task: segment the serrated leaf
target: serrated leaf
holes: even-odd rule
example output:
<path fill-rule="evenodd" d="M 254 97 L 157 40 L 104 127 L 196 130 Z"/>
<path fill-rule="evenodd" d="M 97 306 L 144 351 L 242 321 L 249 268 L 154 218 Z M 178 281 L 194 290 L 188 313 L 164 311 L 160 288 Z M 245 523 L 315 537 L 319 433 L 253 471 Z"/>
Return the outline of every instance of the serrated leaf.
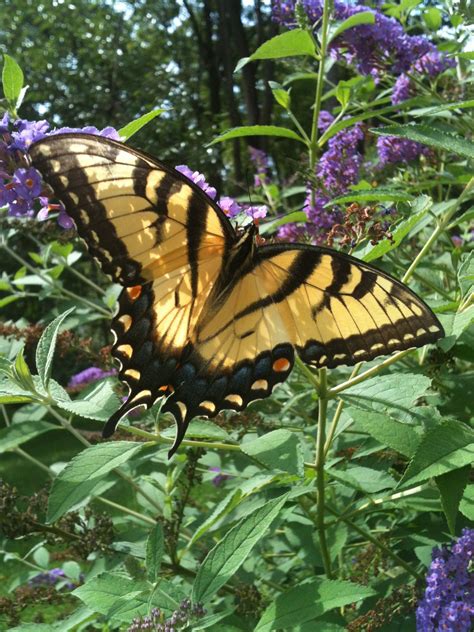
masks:
<path fill-rule="evenodd" d="M 154 582 L 158 581 L 162 558 L 164 553 L 164 537 L 162 525 L 158 523 L 150 530 L 147 540 L 146 547 L 146 562 L 147 576 L 149 581 Z"/>
<path fill-rule="evenodd" d="M 284 504 L 287 499 L 287 493 L 279 498 L 269 501 L 244 518 L 227 533 L 209 553 L 199 568 L 198 572 L 193 585 L 193 601 L 207 602 L 235 573 L 245 560 L 253 548 L 262 538 Z"/>
<path fill-rule="evenodd" d="M 274 59 L 287 57 L 307 55 L 310 56 L 315 56 L 315 45 L 309 33 L 305 30 L 296 28 L 280 34 L 263 43 L 253 54 L 248 57 L 239 60 L 234 72 L 241 70 L 245 65 L 251 61 L 265 59 Z"/>
<path fill-rule="evenodd" d="M 352 488 L 361 490 L 369 494 L 378 492 L 385 489 L 390 489 L 396 486 L 396 482 L 394 478 L 385 472 L 361 466 L 348 466 L 346 470 L 339 470 L 335 468 L 331 468 L 328 473 L 334 478 L 350 485 Z"/>
<path fill-rule="evenodd" d="M 211 421 L 207 420 L 192 420 L 190 423 L 186 432 L 186 438 L 196 438 L 200 439 L 204 438 L 227 441 L 235 443 L 226 431 L 215 424 Z M 162 436 L 175 438 L 175 428 L 171 427 L 164 430 L 160 433 Z"/>
<path fill-rule="evenodd" d="M 420 441 L 420 437 L 415 428 L 407 423 L 400 422 L 396 418 L 384 413 L 351 407 L 346 410 L 346 414 L 356 421 L 356 427 L 368 433 L 383 445 L 395 450 L 400 453 L 408 457 L 412 456 Z"/>
<path fill-rule="evenodd" d="M 35 437 L 50 431 L 53 430 L 60 430 L 61 428 L 45 421 L 25 421 L 25 422 L 13 424 L 7 427 L 0 429 L 0 453 L 10 450 L 26 442 Z"/>
<path fill-rule="evenodd" d="M 440 492 L 442 505 L 446 518 L 450 532 L 454 537 L 455 533 L 456 520 L 461 500 L 468 481 L 471 469 L 471 465 L 466 466 L 446 473 L 440 476 L 436 477 L 436 483 Z"/>
<path fill-rule="evenodd" d="M 342 392 L 339 396 L 350 404 L 360 408 L 385 412 L 396 410 L 400 411 L 400 418 L 404 418 L 403 413 L 410 410 L 418 399 L 427 392 L 431 384 L 431 380 L 428 376 L 406 373 L 394 373 L 389 375 L 377 376 L 353 386 Z"/>
<path fill-rule="evenodd" d="M 84 585 L 78 587 L 71 593 L 82 601 L 91 609 L 101 614 L 107 614 L 111 607 L 122 597 L 135 591 L 139 592 L 147 588 L 146 582 L 139 582 L 126 576 L 108 572 L 104 572 L 86 581 Z"/>
<path fill-rule="evenodd" d="M 395 125 L 378 128 L 374 128 L 370 130 L 373 134 L 384 136 L 393 136 L 405 138 L 433 147 L 457 154 L 469 158 L 474 158 L 474 143 L 455 133 L 449 133 L 432 126 L 413 124 L 408 125 Z"/>
<path fill-rule="evenodd" d="M 20 95 L 24 82 L 24 77 L 21 68 L 13 58 L 7 54 L 4 54 L 4 64 L 2 74 L 2 79 L 3 89 L 5 97 L 11 106 L 16 107 L 17 101 Z"/>
<path fill-rule="evenodd" d="M 457 275 L 460 289 L 463 297 L 470 295 L 474 290 L 474 251 L 462 255 Z"/>
<path fill-rule="evenodd" d="M 14 363 L 14 374 L 16 379 L 21 387 L 28 391 L 35 392 L 35 387 L 32 375 L 24 357 L 24 347 L 22 347 L 18 353 Z"/>
<path fill-rule="evenodd" d="M 274 469 L 288 472 L 302 477 L 304 473 L 304 463 L 301 445 L 298 437 L 296 434 L 284 429 L 279 429 L 268 433 L 256 439 L 246 442 L 241 445 L 242 452 L 256 459 L 270 469 Z"/>
<path fill-rule="evenodd" d="M 399 485 L 404 486 L 411 485 L 465 466 L 474 460 L 474 431 L 464 424 L 447 419 L 428 432 L 422 439 Z"/>
<path fill-rule="evenodd" d="M 259 231 L 262 235 L 267 233 L 272 232 L 277 228 L 288 223 L 297 222 L 305 222 L 309 219 L 304 211 L 294 211 L 277 219 L 273 221 L 267 222 L 259 226 L 260 230 Z"/>
<path fill-rule="evenodd" d="M 255 632 L 270 632 L 277 629 L 292 629 L 297 625 L 313 620 L 330 610 L 363 600 L 376 594 L 371 588 L 346 581 L 317 578 L 313 580 L 292 588 L 277 596 L 273 603 L 266 609 L 255 627 Z M 314 629 L 319 629 L 316 621 Z"/>
<path fill-rule="evenodd" d="M 101 421 L 105 421 L 118 409 L 120 402 L 111 385 L 108 379 L 98 383 L 92 392 L 87 395 L 84 399 L 78 398 L 74 400 L 67 400 L 59 399 L 55 402 L 58 407 L 62 409 L 80 416 Z"/>
<path fill-rule="evenodd" d="M 129 460 L 137 453 L 144 448 L 146 444 L 126 441 L 117 441 L 117 442 L 94 445 L 77 454 L 54 480 L 49 498 L 47 518 L 49 522 L 54 522 L 82 500 L 90 495 L 94 489 L 110 471 Z"/>
<path fill-rule="evenodd" d="M 121 138 L 125 141 L 127 140 L 141 129 L 151 121 L 164 112 L 169 110 L 165 108 L 159 108 L 151 111 L 145 114 L 121 128 L 118 132 Z"/>
<path fill-rule="evenodd" d="M 330 27 L 328 35 L 328 43 L 332 41 L 348 29 L 364 24 L 375 24 L 375 13 L 371 11 L 364 11 L 362 12 L 356 13 L 341 22 L 336 22 Z"/>
<path fill-rule="evenodd" d="M 44 330 L 38 342 L 36 353 L 36 365 L 43 387 L 47 388 L 50 377 L 57 338 L 61 325 L 67 317 L 76 308 L 70 308 L 51 322 Z"/>
<path fill-rule="evenodd" d="M 217 137 L 207 145 L 210 146 L 216 143 L 240 137 L 253 136 L 271 136 L 289 138 L 300 142 L 305 143 L 304 139 L 291 129 L 272 125 L 255 125 L 251 126 L 244 126 L 230 129 Z"/>

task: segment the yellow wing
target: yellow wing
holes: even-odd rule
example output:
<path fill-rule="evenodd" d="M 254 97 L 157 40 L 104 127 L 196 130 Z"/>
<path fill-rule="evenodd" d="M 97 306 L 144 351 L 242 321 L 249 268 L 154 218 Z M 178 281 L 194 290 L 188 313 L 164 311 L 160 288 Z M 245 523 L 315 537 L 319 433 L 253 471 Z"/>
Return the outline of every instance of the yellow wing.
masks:
<path fill-rule="evenodd" d="M 434 341 L 443 335 L 442 327 L 430 308 L 407 287 L 385 274 L 349 256 L 328 249 L 298 244 L 277 244 L 258 248 L 251 269 L 246 270 L 235 282 L 211 317 L 200 321 L 194 334 L 193 347 L 188 359 L 188 365 L 193 367 L 193 388 L 189 389 L 187 381 L 177 387 L 162 409 L 173 413 L 183 434 L 190 419 L 196 415 L 213 416 L 223 408 L 242 410 L 250 401 L 268 396 L 276 384 L 285 380 L 293 367 L 295 351 L 304 362 L 315 367 L 349 365 L 396 351 L 420 346 Z"/>

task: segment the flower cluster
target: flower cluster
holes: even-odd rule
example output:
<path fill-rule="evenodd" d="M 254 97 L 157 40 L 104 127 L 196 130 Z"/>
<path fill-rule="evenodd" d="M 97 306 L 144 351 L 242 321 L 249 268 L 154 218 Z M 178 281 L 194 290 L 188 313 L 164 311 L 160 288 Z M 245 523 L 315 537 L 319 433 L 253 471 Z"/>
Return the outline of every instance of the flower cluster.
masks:
<path fill-rule="evenodd" d="M 200 603 L 192 605 L 190 599 L 186 599 L 182 601 L 177 610 L 174 611 L 169 619 L 165 620 L 164 615 L 158 608 L 153 608 L 150 615 L 140 618 L 134 618 L 127 632 L 140 632 L 146 630 L 153 632 L 174 632 L 178 630 L 188 629 L 192 623 L 202 618 L 207 612 Z"/>
<path fill-rule="evenodd" d="M 268 171 L 269 173 L 269 162 L 268 155 L 262 150 L 253 147 L 249 147 L 250 160 L 253 164 L 255 168 L 254 185 L 256 187 L 262 186 L 269 182 Z"/>
<path fill-rule="evenodd" d="M 441 57 L 435 45 L 423 36 L 411 36 L 406 34 L 401 24 L 393 18 L 386 16 L 382 12 L 363 5 L 355 5 L 339 0 L 334 1 L 334 20 L 344 20 L 360 12 L 373 12 L 375 23 L 358 25 L 345 31 L 331 43 L 330 50 L 335 57 L 355 66 L 360 73 L 373 76 L 377 81 L 384 72 L 390 72 L 396 75 L 409 70 L 416 62 L 436 67 L 433 62 L 428 62 L 427 59 L 437 59 L 439 72 L 450 66 L 451 62 Z M 296 0 L 272 0 L 272 14 L 274 21 L 291 28 L 296 26 L 295 13 Z M 324 0 L 302 0 L 303 7 L 310 21 L 314 24 L 321 20 Z M 423 57 L 426 61 L 420 62 Z"/>
<path fill-rule="evenodd" d="M 117 371 L 114 369 L 107 371 L 97 367 L 89 367 L 72 376 L 69 381 L 67 387 L 70 389 L 76 390 L 82 388 L 91 383 L 117 374 Z"/>
<path fill-rule="evenodd" d="M 420 157 L 422 155 L 426 156 L 430 154 L 429 148 L 415 141 L 407 139 L 388 136 L 382 136 L 377 139 L 377 151 L 379 159 L 379 166 L 383 167 L 387 165 L 402 162 L 408 162 Z"/>
<path fill-rule="evenodd" d="M 72 590 L 78 586 L 72 582 L 66 581 L 66 575 L 64 571 L 60 568 L 52 568 L 54 569 L 40 573 L 29 580 L 29 584 L 33 586 L 46 585 L 55 585 L 59 583 L 59 582 L 63 582 L 63 585 L 70 590 Z"/>
<path fill-rule="evenodd" d="M 0 206 L 8 206 L 8 215 L 18 217 L 35 217 L 41 221 L 47 219 L 50 211 L 58 211 L 58 223 L 67 230 L 73 226 L 72 221 L 61 205 L 53 205 L 49 203 L 48 197 L 42 194 L 43 186 L 40 173 L 28 165 L 25 156 L 32 143 L 50 135 L 65 133 L 79 132 L 100 135 L 119 140 L 118 132 L 113 127 L 108 127 L 100 131 L 96 127 L 74 128 L 65 127 L 52 131 L 48 122 L 44 120 L 38 121 L 30 121 L 19 119 L 12 121 L 6 112 L 0 121 Z"/>
<path fill-rule="evenodd" d="M 363 158 L 357 147 L 364 138 L 362 125 L 358 123 L 352 127 L 340 131 L 331 138 L 328 143 L 328 148 L 322 156 L 316 169 L 316 184 L 312 183 L 308 185 L 306 199 L 303 209 L 307 216 L 308 220 L 304 225 L 292 224 L 286 224 L 279 229 L 278 236 L 283 239 L 299 239 L 308 234 L 314 242 L 318 244 L 325 242 L 328 234 L 333 225 L 341 220 L 341 214 L 339 210 L 325 208 L 330 198 L 344 193 L 357 181 Z M 333 119 L 331 113 L 323 111 L 319 117 L 319 127 L 327 129 Z"/>
<path fill-rule="evenodd" d="M 423 600 L 419 603 L 416 615 L 418 632 L 434 632 L 444 630 L 449 630 L 455 632 L 470 632 L 474 623 L 474 530 L 467 528 L 462 531 L 462 535 L 452 547 L 434 548 L 432 555 L 432 560 L 426 580 L 427 586 Z"/>
<path fill-rule="evenodd" d="M 240 204 L 232 198 L 227 196 L 223 196 L 217 201 L 217 205 L 228 217 L 233 218 L 240 214 L 244 214 L 256 220 L 266 217 L 268 210 L 265 205 L 256 206 L 244 205 Z M 179 165 L 174 168 L 200 187 L 211 199 L 215 200 L 217 193 L 216 189 L 207 183 L 205 176 L 197 171 L 193 171 L 186 165 Z"/>

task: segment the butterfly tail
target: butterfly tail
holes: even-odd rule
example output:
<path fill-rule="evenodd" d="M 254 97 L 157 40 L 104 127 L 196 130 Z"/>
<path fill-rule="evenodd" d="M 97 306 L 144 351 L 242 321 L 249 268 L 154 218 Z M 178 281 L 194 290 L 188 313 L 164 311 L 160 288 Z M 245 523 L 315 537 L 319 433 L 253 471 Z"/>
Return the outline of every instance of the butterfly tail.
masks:
<path fill-rule="evenodd" d="M 113 435 L 121 419 L 128 413 L 139 406 L 147 405 L 147 401 L 140 401 L 136 399 L 130 398 L 123 403 L 123 404 L 108 420 L 102 432 L 102 438 L 108 438 Z"/>

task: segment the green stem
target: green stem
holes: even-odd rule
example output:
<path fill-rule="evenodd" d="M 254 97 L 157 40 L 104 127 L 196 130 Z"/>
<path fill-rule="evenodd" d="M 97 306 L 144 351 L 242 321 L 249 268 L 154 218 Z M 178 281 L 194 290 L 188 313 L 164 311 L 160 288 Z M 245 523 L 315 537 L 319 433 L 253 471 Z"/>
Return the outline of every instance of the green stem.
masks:
<path fill-rule="evenodd" d="M 189 440 L 183 440 L 180 445 L 180 447 L 187 447 L 211 449 L 237 451 L 241 451 L 239 444 L 232 444 L 216 442 Z M 154 434 L 133 426 L 121 426 L 121 430 L 128 432 L 133 435 L 141 437 L 156 443 L 170 445 L 174 443 L 174 439 L 170 437 L 166 437 L 160 434 Z"/>
<path fill-rule="evenodd" d="M 30 265 L 30 264 L 16 253 L 3 241 L 0 245 L 9 255 L 33 274 L 38 276 L 53 288 L 58 290 L 63 295 L 85 305 L 92 308 L 108 318 L 111 318 L 111 312 L 103 308 L 99 305 L 85 298 L 70 291 L 63 287 L 58 286 L 49 276 L 44 274 L 39 270 Z"/>
<path fill-rule="evenodd" d="M 439 236 L 445 229 L 463 201 L 466 199 L 474 188 L 474 177 L 470 179 L 470 180 L 459 197 L 446 212 L 443 218 L 438 223 L 435 229 L 409 267 L 402 279 L 402 283 L 407 283 L 416 268 L 425 255 Z"/>
<path fill-rule="evenodd" d="M 324 449 L 324 453 L 326 457 L 331 447 L 334 438 L 338 423 L 342 413 L 344 402 L 342 399 L 339 399 L 330 427 L 326 441 Z M 351 374 L 350 379 L 353 379 L 358 373 L 363 363 L 358 363 L 353 369 Z"/>
<path fill-rule="evenodd" d="M 114 502 L 101 496 L 98 496 L 94 498 L 99 501 L 124 513 L 126 513 L 148 524 L 155 526 L 157 521 L 145 515 L 135 511 L 127 507 Z"/>
<path fill-rule="evenodd" d="M 20 448 L 18 447 L 13 450 L 13 451 L 27 460 L 35 465 L 42 470 L 46 472 L 53 479 L 54 475 L 50 468 Z"/>
<path fill-rule="evenodd" d="M 403 560 L 398 554 L 371 535 L 371 533 L 361 528 L 353 522 L 340 514 L 332 508 L 328 506 L 328 510 L 334 515 L 338 517 L 342 522 L 346 523 L 349 527 L 357 532 L 376 547 L 384 552 L 389 557 L 401 566 L 418 581 L 422 580 L 423 578 L 412 566 Z"/>
<path fill-rule="evenodd" d="M 318 124 L 325 77 L 325 63 L 327 54 L 328 38 L 329 17 L 331 4 L 331 0 L 324 0 L 321 33 L 321 41 L 320 58 L 313 111 L 313 116 L 311 134 L 311 143 L 309 155 L 309 163 L 310 171 L 313 171 L 316 163 L 318 148 Z M 313 36 L 311 31 L 311 36 Z"/>
<path fill-rule="evenodd" d="M 316 443 L 316 457 L 315 461 L 316 473 L 317 499 L 317 509 L 316 520 L 323 562 L 326 575 L 329 579 L 332 577 L 331 563 L 326 536 L 325 517 L 325 454 L 324 450 L 325 442 L 325 433 L 327 413 L 327 374 L 325 368 L 320 368 L 319 373 L 320 377 L 318 407 L 318 423 Z"/>

